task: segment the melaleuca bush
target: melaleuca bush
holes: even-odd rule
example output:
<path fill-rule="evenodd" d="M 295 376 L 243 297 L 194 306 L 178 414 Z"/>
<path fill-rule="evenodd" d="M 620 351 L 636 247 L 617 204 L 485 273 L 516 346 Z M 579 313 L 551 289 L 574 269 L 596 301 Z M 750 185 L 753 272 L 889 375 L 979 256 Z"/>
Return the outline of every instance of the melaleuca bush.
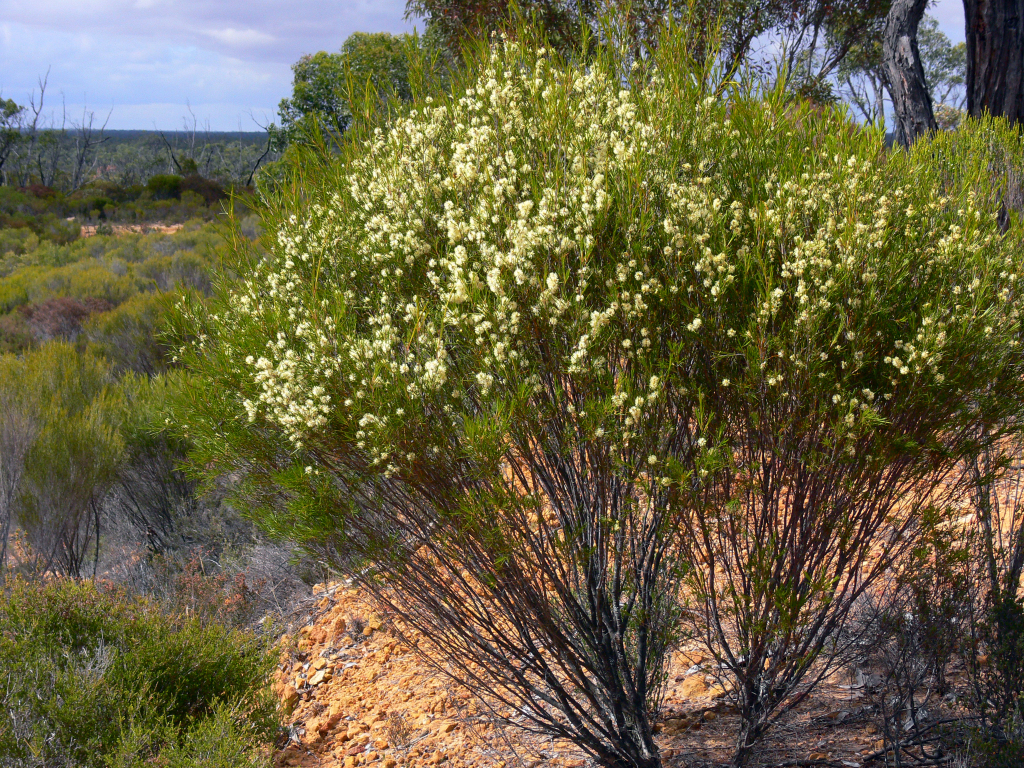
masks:
<path fill-rule="evenodd" d="M 244 402 L 249 417 L 272 420 L 298 448 L 312 440 L 331 414 L 343 414 L 357 446 L 385 471 L 393 472 L 415 460 L 417 454 L 439 451 L 439 441 L 422 443 L 415 431 L 428 404 L 441 410 L 441 430 L 449 429 L 468 398 L 485 407 L 528 384 L 537 393 L 542 387 L 530 347 L 546 336 L 558 343 L 567 370 L 578 375 L 599 373 L 613 348 L 644 357 L 656 329 L 646 327 L 645 298 L 663 288 L 660 279 L 628 252 L 619 254 L 616 282 L 626 287 L 620 300 L 594 305 L 594 290 L 608 297 L 602 271 L 590 264 L 603 236 L 614 237 L 609 187 L 629 183 L 629 176 L 660 172 L 648 162 L 657 139 L 651 126 L 638 117 L 634 94 L 600 71 L 554 73 L 543 55 L 526 68 L 513 44 L 494 54 L 478 82 L 459 98 L 440 103 L 426 102 L 384 133 L 379 128 L 352 163 L 341 191 L 281 225 L 275 246 L 281 255 L 234 297 L 232 311 L 241 321 L 271 313 L 289 321 L 261 352 L 243 360 L 260 389 Z M 615 416 L 598 419 L 589 430 L 611 431 Z M 331 315 L 340 306 L 359 331 Z M 639 397 L 657 396 L 657 386 L 638 392 Z M 614 431 L 628 443 L 630 428 Z M 318 292 L 310 294 L 311 281 L 319 281 Z"/>
<path fill-rule="evenodd" d="M 451 93 L 420 97 L 406 112 L 351 141 L 342 158 L 269 207 L 264 245 L 213 311 L 194 308 L 204 341 L 182 355 L 212 396 L 190 399 L 182 416 L 210 468 L 239 468 L 281 487 L 293 506 L 264 513 L 265 523 L 348 565 L 385 602 L 429 637 L 460 679 L 524 713 L 535 729 L 574 741 L 607 765 L 656 765 L 650 717 L 662 687 L 662 658 L 679 629 L 677 606 L 689 600 L 737 626 L 708 629 L 707 641 L 739 681 L 744 754 L 826 644 L 820 628 L 836 629 L 855 594 L 842 589 L 884 522 L 905 533 L 908 517 L 894 518 L 896 491 L 929 493 L 948 466 L 963 458 L 974 426 L 1004 423 L 1021 402 L 1018 289 L 1019 255 L 966 183 L 950 184 L 922 154 L 886 153 L 881 134 L 854 128 L 841 113 L 792 103 L 783 93 L 745 93 L 689 60 L 677 30 L 644 66 L 625 67 L 613 56 L 580 66 L 523 43 L 500 41 L 478 56 Z M 814 558 L 742 586 L 749 565 L 799 561 L 786 537 L 818 526 Z M 742 595 L 751 588 L 770 603 L 782 588 L 805 596 L 767 622 Z M 755 678 L 727 645 L 737 634 L 764 646 Z M 705 562 L 731 562 L 730 590 L 718 590 Z M 782 637 L 800 648 L 791 667 L 774 669 Z M 885 495 L 860 503 L 884 479 Z"/>
<path fill-rule="evenodd" d="M 235 293 L 226 323 L 273 319 L 276 330 L 263 347 L 237 360 L 258 387 L 242 400 L 249 418 L 271 421 L 299 449 L 332 422 L 384 471 L 395 472 L 422 454 L 439 450 L 440 444 L 420 441 L 427 403 L 446 415 L 435 422 L 447 431 L 468 403 L 485 408 L 528 386 L 540 393 L 536 356 L 541 346 L 566 376 L 596 387 L 602 401 L 579 419 L 583 433 L 629 453 L 648 409 L 670 380 L 686 393 L 740 379 L 783 395 L 791 378 L 817 377 L 848 425 L 920 377 L 941 386 L 950 323 L 969 326 L 977 303 L 993 297 L 1002 316 L 984 322 L 1005 329 L 1017 321 L 1009 297 L 1017 278 L 1013 264 L 988 266 L 986 275 L 949 275 L 992 240 L 975 209 L 948 223 L 948 199 L 923 200 L 912 179 L 894 188 L 884 158 L 816 157 L 795 177 L 757 180 L 761 189 L 744 189 L 742 161 L 767 140 L 736 128 L 715 99 L 690 105 L 690 125 L 667 125 L 656 117 L 666 84 L 658 75 L 628 89 L 600 70 L 554 70 L 544 55 L 532 56 L 510 43 L 494 52 L 478 81 L 456 100 L 427 100 L 385 131 L 379 128 L 350 163 L 339 190 L 279 223 L 272 258 Z M 889 281 L 876 282 L 896 237 L 913 252 L 914 267 L 949 295 L 921 304 L 919 324 L 880 340 L 860 333 L 875 304 L 893 299 Z M 665 323 L 700 341 L 742 355 L 716 364 L 723 374 L 708 380 L 679 381 L 665 359 Z M 756 303 L 734 301 L 736 274 L 767 253 L 775 257 Z M 857 373 L 880 364 L 887 373 L 867 387 L 856 387 Z M 751 341 L 770 337 L 777 348 L 750 360 Z M 658 451 L 656 437 L 643 442 Z"/>

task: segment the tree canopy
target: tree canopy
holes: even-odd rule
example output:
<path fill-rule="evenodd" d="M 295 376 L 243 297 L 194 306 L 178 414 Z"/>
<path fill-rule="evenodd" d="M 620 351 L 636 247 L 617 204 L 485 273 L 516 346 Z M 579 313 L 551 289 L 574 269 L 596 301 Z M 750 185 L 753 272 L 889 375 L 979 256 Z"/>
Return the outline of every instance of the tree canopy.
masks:
<path fill-rule="evenodd" d="M 369 86 L 381 94 L 408 100 L 410 96 L 409 73 L 409 55 L 411 48 L 419 45 L 418 38 L 408 35 L 356 32 L 346 39 L 338 53 L 322 51 L 304 56 L 293 65 L 293 92 L 290 98 L 283 99 L 278 108 L 285 137 L 293 137 L 310 128 L 313 121 L 336 134 L 343 134 L 352 121 L 351 100 L 353 91 L 358 94 Z"/>

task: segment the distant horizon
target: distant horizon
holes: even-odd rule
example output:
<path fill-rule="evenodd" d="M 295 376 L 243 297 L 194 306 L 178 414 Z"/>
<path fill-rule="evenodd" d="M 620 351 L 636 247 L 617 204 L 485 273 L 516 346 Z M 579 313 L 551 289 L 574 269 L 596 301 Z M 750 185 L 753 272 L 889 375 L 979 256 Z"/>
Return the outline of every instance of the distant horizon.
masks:
<path fill-rule="evenodd" d="M 291 65 L 305 54 L 322 50 L 336 51 L 353 31 L 407 33 L 423 23 L 404 19 L 405 0 L 343 0 L 325 5 L 316 0 L 220 0 L 212 4 L 203 0 L 0 0 L 0 95 L 28 107 L 31 92 L 38 94 L 38 80 L 50 72 L 44 113 L 59 116 L 63 108 L 70 120 L 81 120 L 86 109 L 92 112 L 96 128 L 109 118 L 108 130 L 180 131 L 194 120 L 199 128 L 221 133 L 258 133 L 277 120 L 277 103 L 291 94 Z M 938 0 L 928 11 L 954 43 L 964 40 L 962 0 Z"/>
<path fill-rule="evenodd" d="M 104 131 L 107 133 L 148 133 L 170 135 L 191 135 L 192 130 L 172 129 L 146 128 L 108 128 Z M 206 129 L 197 129 L 195 134 L 200 135 L 208 133 L 214 135 L 228 135 L 241 133 L 245 135 L 254 134 L 267 135 L 267 130 L 262 128 L 254 130 L 216 130 L 211 128 L 208 132 Z"/>
<path fill-rule="evenodd" d="M 354 31 L 403 33 L 413 30 L 414 22 L 404 20 L 405 0 L 337 0 L 327 4 L 314 0 L 216 0 L 0 0 L 0 94 L 26 106 L 39 78 L 49 73 L 46 113 L 55 108 L 59 121 L 64 94 L 69 118 L 80 120 L 86 107 L 99 125 L 110 115 L 109 128 L 123 130 L 180 130 L 195 117 L 199 126 L 218 131 L 255 131 L 277 120 L 277 104 L 291 93 L 291 65 L 306 53 L 337 50 Z"/>

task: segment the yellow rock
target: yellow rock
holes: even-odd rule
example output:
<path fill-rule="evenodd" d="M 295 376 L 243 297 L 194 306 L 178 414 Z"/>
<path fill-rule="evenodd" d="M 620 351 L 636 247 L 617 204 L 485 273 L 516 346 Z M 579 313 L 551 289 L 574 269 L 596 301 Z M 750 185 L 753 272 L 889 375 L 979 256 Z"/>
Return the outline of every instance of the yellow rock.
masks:
<path fill-rule="evenodd" d="M 679 690 L 682 697 L 687 699 L 702 697 L 708 694 L 708 686 L 702 675 L 698 673 L 685 678 Z"/>
<path fill-rule="evenodd" d="M 667 720 L 664 724 L 664 731 L 668 734 L 672 734 L 681 732 L 687 729 L 690 724 L 689 720 L 682 718 L 675 718 Z"/>
<path fill-rule="evenodd" d="M 282 690 L 280 699 L 281 703 L 281 708 L 286 714 L 290 715 L 294 710 L 297 705 L 299 696 L 295 687 L 287 684 Z"/>
<path fill-rule="evenodd" d="M 319 685 L 327 680 L 331 679 L 331 672 L 327 669 L 319 669 L 309 680 L 309 686 L 315 686 Z"/>

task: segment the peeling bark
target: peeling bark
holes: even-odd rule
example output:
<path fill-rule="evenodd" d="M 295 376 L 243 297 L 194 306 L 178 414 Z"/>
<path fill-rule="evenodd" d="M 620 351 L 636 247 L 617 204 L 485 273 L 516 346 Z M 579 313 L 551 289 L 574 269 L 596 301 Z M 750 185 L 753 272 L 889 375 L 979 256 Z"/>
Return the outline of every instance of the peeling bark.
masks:
<path fill-rule="evenodd" d="M 927 0 L 894 0 L 887 18 L 883 36 L 883 70 L 894 107 L 894 126 L 895 140 L 904 146 L 909 146 L 920 136 L 937 130 L 917 40 L 917 30 L 927 5 Z"/>

